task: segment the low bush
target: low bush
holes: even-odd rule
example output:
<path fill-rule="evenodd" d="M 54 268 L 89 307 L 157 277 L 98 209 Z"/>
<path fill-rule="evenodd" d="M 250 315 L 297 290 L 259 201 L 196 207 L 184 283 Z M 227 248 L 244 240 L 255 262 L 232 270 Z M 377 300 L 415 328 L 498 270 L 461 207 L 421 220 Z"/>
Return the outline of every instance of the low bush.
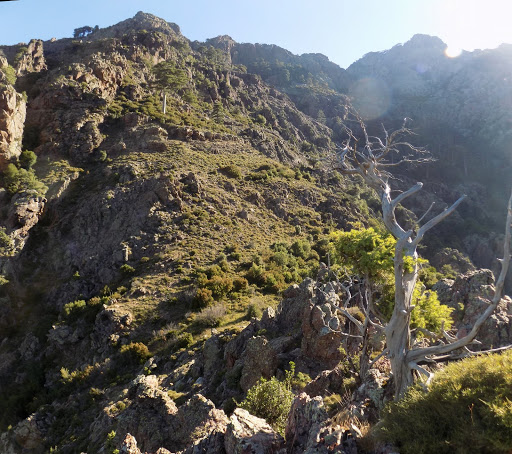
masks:
<path fill-rule="evenodd" d="M 129 275 L 134 273 L 135 272 L 135 268 L 127 264 L 123 264 L 120 268 L 120 271 L 125 275 Z"/>
<path fill-rule="evenodd" d="M 133 342 L 126 345 L 121 346 L 120 351 L 122 359 L 124 363 L 131 366 L 136 365 L 142 364 L 149 358 L 150 354 L 148 347 L 144 343 L 140 342 Z"/>
<path fill-rule="evenodd" d="M 78 300 L 65 304 L 62 310 L 62 315 L 66 323 L 73 323 L 79 320 L 83 320 L 87 323 L 93 323 L 98 313 L 102 308 L 102 305 L 107 303 L 108 299 L 104 297 L 100 298 L 96 297 L 87 301 L 83 300 Z"/>
<path fill-rule="evenodd" d="M 225 166 L 220 168 L 220 169 L 223 173 L 229 177 L 237 179 L 239 179 L 242 177 L 242 173 L 241 169 L 237 166 L 233 164 L 232 164 Z"/>
<path fill-rule="evenodd" d="M 222 319 L 226 314 L 226 309 L 224 305 L 220 303 L 216 304 L 216 305 L 208 307 L 204 309 L 198 314 L 196 316 L 194 321 L 198 326 L 203 327 L 216 327 L 220 325 Z"/>
<path fill-rule="evenodd" d="M 45 196 L 48 187 L 38 180 L 32 168 L 28 170 L 22 168 L 18 169 L 14 164 L 9 164 L 4 172 L 3 177 L 4 186 L 10 195 L 25 191 L 29 191 L 33 192 L 38 196 Z"/>
<path fill-rule="evenodd" d="M 244 317 L 248 320 L 250 320 L 253 318 L 259 318 L 261 315 L 261 311 L 257 306 L 256 304 L 252 303 L 247 307 L 246 313 L 246 317 Z"/>
<path fill-rule="evenodd" d="M 434 452 L 438 454 L 509 453 L 512 445 L 512 364 L 512 350 L 502 354 L 487 355 L 463 360 L 449 365 L 435 376 L 428 392 L 415 388 L 411 389 L 401 401 L 389 405 L 384 411 L 382 422 L 377 434 L 381 438 L 394 444 L 402 454 L 429 454 Z"/>
<path fill-rule="evenodd" d="M 195 295 L 191 306 L 195 309 L 200 309 L 205 308 L 214 302 L 211 289 L 206 288 L 198 288 Z"/>
<path fill-rule="evenodd" d="M 290 362 L 291 369 L 286 372 L 285 378 L 281 383 L 275 376 L 268 380 L 262 378 L 248 391 L 246 397 L 240 406 L 254 415 L 264 419 L 278 432 L 284 435 L 286 421 L 293 399 L 294 395 L 291 388 L 295 370 L 295 364 Z"/>
<path fill-rule="evenodd" d="M 22 151 L 19 157 L 19 163 L 21 167 L 27 170 L 29 170 L 35 164 L 37 160 L 37 156 L 36 155 L 33 151 L 25 150 L 23 151 Z"/>

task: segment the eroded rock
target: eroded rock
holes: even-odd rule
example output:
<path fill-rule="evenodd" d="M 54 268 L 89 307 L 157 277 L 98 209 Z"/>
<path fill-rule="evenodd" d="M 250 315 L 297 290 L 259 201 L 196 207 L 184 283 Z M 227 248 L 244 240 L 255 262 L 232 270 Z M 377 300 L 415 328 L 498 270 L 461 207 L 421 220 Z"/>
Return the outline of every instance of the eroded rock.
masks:
<path fill-rule="evenodd" d="M 22 149 L 21 145 L 26 115 L 26 99 L 20 94 L 10 85 L 0 86 L 0 166 L 5 166 L 10 159 L 18 157 L 21 153 Z"/>
<path fill-rule="evenodd" d="M 252 415 L 244 409 L 237 408 L 231 417 L 225 435 L 225 449 L 227 454 L 243 454 L 247 453 L 254 454 L 265 454 L 276 453 L 284 446 L 284 439 L 279 435 L 262 419 Z"/>
<path fill-rule="evenodd" d="M 454 281 L 445 280 L 441 281 L 434 286 L 434 290 L 438 291 L 439 298 L 442 303 L 454 308 L 453 317 L 457 330 L 457 337 L 461 338 L 469 333 L 476 321 L 491 303 L 495 291 L 493 274 L 490 270 L 483 269 L 471 271 L 457 277 Z M 472 346 L 471 349 L 484 349 L 500 347 L 512 343 L 512 299 L 506 295 L 501 300 L 496 310 L 480 328 L 477 338 L 482 344 Z"/>

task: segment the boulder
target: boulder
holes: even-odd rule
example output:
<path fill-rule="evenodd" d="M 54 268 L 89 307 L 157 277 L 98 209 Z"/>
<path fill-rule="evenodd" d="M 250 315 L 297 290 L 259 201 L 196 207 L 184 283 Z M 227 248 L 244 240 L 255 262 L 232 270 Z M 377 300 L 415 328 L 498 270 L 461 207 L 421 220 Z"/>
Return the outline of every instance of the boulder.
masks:
<path fill-rule="evenodd" d="M 141 454 L 141 452 L 138 448 L 136 439 L 130 434 L 128 433 L 125 438 L 119 450 L 119 454 Z"/>
<path fill-rule="evenodd" d="M 130 385 L 128 396 L 132 400 L 132 404 L 117 417 L 117 434 L 124 434 L 130 433 L 135 437 L 141 450 L 153 452 L 160 447 L 168 446 L 175 439 L 172 427 L 173 417 L 178 411 L 177 407 L 169 396 L 159 386 L 158 378 L 154 375 L 142 376 L 137 377 Z"/>
<path fill-rule="evenodd" d="M 178 409 L 165 390 L 160 387 L 158 376 L 152 375 L 146 376 L 141 375 L 132 382 L 128 394 L 128 398 L 132 399 L 132 404 L 117 417 L 117 432 L 121 434 L 131 433 L 135 437 L 141 451 L 155 452 L 158 448 L 165 448 L 173 452 L 182 450 L 217 432 L 223 433 L 228 423 L 228 419 L 222 410 L 218 410 L 212 402 L 199 394 L 195 395 Z"/>
<path fill-rule="evenodd" d="M 278 434 L 262 419 L 252 415 L 244 409 L 237 408 L 232 415 L 228 424 L 225 436 L 225 450 L 227 454 L 263 454 L 278 453 L 283 448 L 284 442 L 283 438 Z"/>
<path fill-rule="evenodd" d="M 303 313 L 306 307 L 309 307 L 310 302 L 314 294 L 315 282 L 311 278 L 307 278 L 299 285 L 294 284 L 283 292 L 283 300 L 279 305 L 277 311 L 277 323 L 280 329 L 284 332 L 296 331 L 300 330 Z"/>
<path fill-rule="evenodd" d="M 120 337 L 129 332 L 133 319 L 131 312 L 114 307 L 105 307 L 96 317 L 93 333 L 91 335 L 92 346 L 100 352 L 104 352 L 108 350 L 112 344 L 118 341 Z"/>
<path fill-rule="evenodd" d="M 339 349 L 342 341 L 342 324 L 337 315 L 337 306 L 331 302 L 327 302 L 319 305 L 312 301 L 308 305 L 304 311 L 302 322 L 302 338 L 301 349 L 304 355 L 326 365 L 328 369 L 335 367 L 343 357 Z"/>
<path fill-rule="evenodd" d="M 323 401 L 321 397 L 310 398 L 307 394 L 302 393 L 294 399 L 291 407 L 286 428 L 287 452 L 291 454 L 314 453 L 327 453 L 333 451 L 329 451 L 323 440 L 326 432 L 326 423 L 328 419 L 327 413 L 323 405 Z"/>
<path fill-rule="evenodd" d="M 250 338 L 243 355 L 243 364 L 242 373 L 240 381 L 240 385 L 243 391 L 247 392 L 250 388 L 256 384 L 260 377 L 269 378 L 273 376 L 277 366 L 277 357 L 275 352 L 267 340 L 261 336 Z"/>

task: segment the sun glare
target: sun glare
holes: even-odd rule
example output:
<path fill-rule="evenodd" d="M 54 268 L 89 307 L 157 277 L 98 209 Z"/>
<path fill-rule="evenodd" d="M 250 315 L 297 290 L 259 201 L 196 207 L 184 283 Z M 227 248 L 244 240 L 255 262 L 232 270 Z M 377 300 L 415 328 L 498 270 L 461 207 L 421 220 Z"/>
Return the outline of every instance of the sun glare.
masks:
<path fill-rule="evenodd" d="M 462 53 L 462 49 L 460 47 L 454 46 L 448 46 L 445 50 L 444 52 L 446 56 L 450 58 L 454 58 L 458 57 Z"/>

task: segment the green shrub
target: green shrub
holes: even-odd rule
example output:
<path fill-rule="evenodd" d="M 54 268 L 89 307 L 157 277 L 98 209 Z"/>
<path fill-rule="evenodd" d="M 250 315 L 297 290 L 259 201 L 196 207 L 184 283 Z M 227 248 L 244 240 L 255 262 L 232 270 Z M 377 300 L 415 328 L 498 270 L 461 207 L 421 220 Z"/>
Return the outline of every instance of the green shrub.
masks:
<path fill-rule="evenodd" d="M 150 353 L 148 347 L 144 343 L 140 342 L 133 342 L 126 345 L 121 346 L 120 351 L 123 362 L 128 365 L 135 365 L 142 364 L 150 357 Z"/>
<path fill-rule="evenodd" d="M 287 371 L 285 379 L 281 383 L 275 376 L 268 380 L 262 378 L 247 392 L 247 396 L 239 406 L 245 409 L 254 415 L 264 419 L 278 432 L 284 435 L 284 431 L 288 414 L 294 397 L 291 387 L 295 369 L 295 364 L 290 361 L 291 370 Z"/>
<path fill-rule="evenodd" d="M 48 187 L 38 180 L 33 170 L 34 169 L 27 170 L 23 168 L 18 169 L 15 165 L 11 163 L 7 167 L 3 174 L 4 186 L 9 194 L 12 195 L 24 191 L 34 191 L 39 196 L 45 196 Z"/>
<path fill-rule="evenodd" d="M 435 291 L 421 291 L 418 284 L 414 290 L 412 303 L 415 307 L 411 314 L 411 328 L 425 328 L 433 332 L 440 333 L 443 326 L 445 330 L 450 330 L 452 323 L 451 313 L 453 312 L 453 309 L 445 305 L 441 304 Z"/>
<path fill-rule="evenodd" d="M 10 236 L 6 233 L 6 231 L 5 227 L 0 227 L 0 254 L 7 254 L 14 246 L 14 242 Z"/>
<path fill-rule="evenodd" d="M 214 276 L 209 280 L 207 281 L 206 286 L 207 289 L 211 290 L 211 293 L 214 299 L 217 300 L 228 294 L 233 288 L 233 280 L 228 277 Z"/>
<path fill-rule="evenodd" d="M 310 243 L 306 240 L 296 240 L 291 246 L 291 251 L 296 257 L 307 258 L 309 255 L 311 251 L 311 247 Z"/>
<path fill-rule="evenodd" d="M 413 387 L 402 400 L 386 407 L 378 434 L 381 438 L 394 444 L 402 454 L 435 454 L 510 453 L 512 443 L 512 350 L 499 355 L 487 355 L 468 359 L 448 365 L 445 369 L 435 375 L 428 393 Z"/>
<path fill-rule="evenodd" d="M 16 71 L 12 66 L 8 65 L 9 66 L 2 67 L 0 70 L 5 74 L 7 81 L 10 85 L 14 85 L 15 84 L 17 79 L 16 72 Z"/>
<path fill-rule="evenodd" d="M 252 284 L 263 285 L 265 282 L 265 270 L 263 266 L 260 266 L 254 263 L 253 262 L 251 266 L 249 269 L 246 274 L 246 278 L 247 278 L 249 282 L 254 283 Z"/>
<path fill-rule="evenodd" d="M 253 318 L 258 318 L 261 316 L 261 312 L 259 308 L 253 303 L 252 303 L 247 307 L 246 314 L 246 318 L 247 320 L 251 320 Z"/>
<path fill-rule="evenodd" d="M 23 150 L 19 157 L 19 162 L 21 167 L 27 170 L 31 168 L 36 162 L 37 158 L 36 154 L 32 151 L 27 150 Z"/>
<path fill-rule="evenodd" d="M 220 169 L 223 173 L 229 177 L 239 179 L 242 177 L 242 171 L 237 165 L 231 164 L 226 166 L 220 168 Z"/>
<path fill-rule="evenodd" d="M 246 292 L 249 286 L 248 280 L 242 277 L 237 277 L 233 279 L 233 287 L 234 291 L 239 292 Z"/>
<path fill-rule="evenodd" d="M 264 288 L 267 292 L 276 294 L 283 290 L 286 287 L 285 278 L 280 272 L 274 271 L 273 272 L 269 272 L 265 274 L 265 283 Z"/>
<path fill-rule="evenodd" d="M 214 299 L 212 295 L 212 291 L 207 288 L 198 288 L 194 297 L 192 304 L 193 308 L 198 309 L 204 308 L 208 306 L 214 302 Z"/>
<path fill-rule="evenodd" d="M 183 334 L 179 336 L 176 342 L 176 346 L 178 349 L 181 348 L 187 348 L 192 345 L 194 341 L 191 333 L 183 333 Z"/>
<path fill-rule="evenodd" d="M 86 307 L 86 303 L 85 300 L 78 300 L 71 302 L 64 305 L 63 309 L 63 313 L 66 318 L 70 320 L 74 320 L 78 318 L 78 314 L 82 312 Z"/>
<path fill-rule="evenodd" d="M 135 268 L 127 264 L 123 264 L 120 268 L 120 270 L 123 274 L 128 275 L 132 274 L 135 272 Z"/>

